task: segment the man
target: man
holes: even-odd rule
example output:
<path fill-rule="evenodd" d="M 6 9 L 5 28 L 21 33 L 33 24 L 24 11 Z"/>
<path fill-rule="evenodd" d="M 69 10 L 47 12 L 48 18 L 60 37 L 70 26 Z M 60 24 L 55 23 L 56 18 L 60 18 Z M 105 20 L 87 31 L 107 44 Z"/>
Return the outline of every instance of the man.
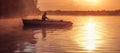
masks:
<path fill-rule="evenodd" d="M 48 19 L 46 15 L 48 13 L 44 12 L 44 14 L 42 16 L 42 21 L 46 21 L 46 19 Z"/>

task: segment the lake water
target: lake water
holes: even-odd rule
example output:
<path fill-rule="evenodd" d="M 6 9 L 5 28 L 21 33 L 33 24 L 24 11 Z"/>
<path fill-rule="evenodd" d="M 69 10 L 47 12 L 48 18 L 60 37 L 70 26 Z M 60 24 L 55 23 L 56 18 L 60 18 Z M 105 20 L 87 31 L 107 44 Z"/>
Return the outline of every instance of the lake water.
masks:
<path fill-rule="evenodd" d="M 21 18 L 12 18 L 0 19 L 0 53 L 120 53 L 120 16 L 47 16 L 51 19 L 55 19 L 59 20 L 63 19 L 64 20 L 73 22 L 73 26 L 66 28 L 59 28 L 55 27 L 49 28 L 50 27 L 34 28 L 27 28 L 23 27 L 22 21 Z"/>

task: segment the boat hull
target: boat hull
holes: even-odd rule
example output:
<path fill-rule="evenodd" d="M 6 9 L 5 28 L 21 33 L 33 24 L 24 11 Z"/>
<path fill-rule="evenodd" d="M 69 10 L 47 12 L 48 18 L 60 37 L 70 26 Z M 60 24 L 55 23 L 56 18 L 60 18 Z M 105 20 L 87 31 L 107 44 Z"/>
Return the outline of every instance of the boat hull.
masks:
<path fill-rule="evenodd" d="M 46 26 L 44 27 L 56 26 L 60 27 L 64 26 L 62 27 L 67 26 L 72 26 L 73 23 L 68 21 L 64 21 L 60 20 L 61 21 L 54 20 L 50 20 L 44 21 L 36 19 L 32 20 L 23 19 L 23 22 L 24 26 Z"/>

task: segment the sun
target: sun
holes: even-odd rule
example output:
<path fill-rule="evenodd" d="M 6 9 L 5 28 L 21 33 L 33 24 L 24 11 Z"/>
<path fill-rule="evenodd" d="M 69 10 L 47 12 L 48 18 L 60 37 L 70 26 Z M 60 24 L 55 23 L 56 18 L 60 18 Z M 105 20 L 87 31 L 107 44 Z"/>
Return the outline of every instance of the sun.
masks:
<path fill-rule="evenodd" d="M 75 0 L 73 1 L 77 4 L 78 4 L 82 5 L 81 4 L 93 6 L 92 5 L 94 6 L 95 4 L 95 6 L 100 4 L 102 0 Z"/>
<path fill-rule="evenodd" d="M 86 3 L 90 6 L 96 6 L 101 5 L 102 0 L 85 0 Z"/>
<path fill-rule="evenodd" d="M 99 0 L 86 0 L 86 2 L 95 3 L 99 3 L 101 1 Z"/>
<path fill-rule="evenodd" d="M 85 0 L 86 2 L 87 3 L 92 6 L 95 6 L 100 5 L 101 1 L 102 0 Z"/>

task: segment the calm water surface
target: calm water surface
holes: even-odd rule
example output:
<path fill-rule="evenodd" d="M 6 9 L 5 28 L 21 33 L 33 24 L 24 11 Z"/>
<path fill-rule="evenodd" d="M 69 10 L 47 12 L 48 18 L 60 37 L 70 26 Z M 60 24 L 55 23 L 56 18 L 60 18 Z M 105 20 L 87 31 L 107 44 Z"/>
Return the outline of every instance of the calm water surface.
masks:
<path fill-rule="evenodd" d="M 120 53 L 120 16 L 47 16 L 51 19 L 55 19 L 60 20 L 62 19 L 73 22 L 73 26 L 66 28 L 60 28 L 56 27 L 48 28 L 50 27 L 31 28 L 27 28 L 23 27 L 22 21 L 21 18 L 14 18 L 0 19 L 0 53 Z"/>

